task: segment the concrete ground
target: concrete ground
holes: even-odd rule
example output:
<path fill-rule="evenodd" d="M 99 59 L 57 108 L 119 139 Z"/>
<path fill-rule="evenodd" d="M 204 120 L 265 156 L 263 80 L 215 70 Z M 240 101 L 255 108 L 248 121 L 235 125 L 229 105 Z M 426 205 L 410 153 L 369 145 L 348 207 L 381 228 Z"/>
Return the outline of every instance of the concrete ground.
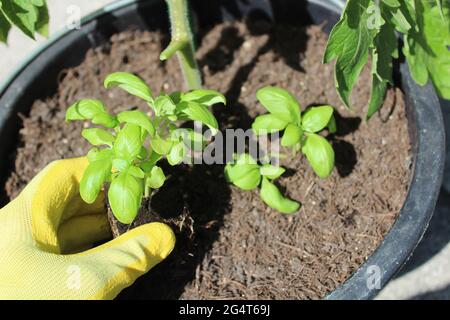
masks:
<path fill-rule="evenodd" d="M 412 257 L 400 273 L 383 289 L 376 299 L 450 299 L 450 197 L 446 192 L 442 192 L 435 215 L 425 236 Z M 40 38 L 35 43 L 15 29 L 10 33 L 9 46 L 0 45 L 0 83 L 4 81 L 14 68 L 38 46 L 45 42 L 45 38 Z M 50 31 L 54 33 L 67 25 L 77 8 L 82 16 L 100 8 L 115 0 L 48 0 L 51 19 Z M 450 102 L 448 106 L 450 111 Z"/>

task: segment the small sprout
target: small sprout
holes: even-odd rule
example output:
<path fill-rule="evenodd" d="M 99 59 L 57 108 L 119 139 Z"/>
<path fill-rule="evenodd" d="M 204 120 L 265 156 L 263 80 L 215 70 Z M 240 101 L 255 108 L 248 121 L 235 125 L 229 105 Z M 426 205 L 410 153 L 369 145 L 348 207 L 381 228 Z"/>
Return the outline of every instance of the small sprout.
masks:
<path fill-rule="evenodd" d="M 248 154 L 242 154 L 239 156 L 234 158 L 237 160 L 232 164 L 227 164 L 225 168 L 225 176 L 228 181 L 243 190 L 253 190 L 261 186 L 260 194 L 261 198 L 267 205 L 280 212 L 286 214 L 292 214 L 298 212 L 301 204 L 297 202 L 284 197 L 276 186 L 273 181 L 279 178 L 285 171 L 285 169 L 281 167 L 270 165 L 260 165 Z"/>
<path fill-rule="evenodd" d="M 196 90 L 186 93 L 162 94 L 154 99 L 151 90 L 143 80 L 132 74 L 120 72 L 109 75 L 105 81 L 105 88 L 119 87 L 127 92 L 144 100 L 154 110 L 154 115 L 150 116 L 138 110 L 120 112 L 117 116 L 109 114 L 100 100 L 87 99 L 78 101 L 67 110 L 66 121 L 89 120 L 95 125 L 103 126 L 104 128 L 89 128 L 82 131 L 82 136 L 94 146 L 87 154 L 89 165 L 82 178 L 80 186 L 80 195 L 85 202 L 94 203 L 105 184 L 109 184 L 108 197 L 112 212 L 119 221 L 126 224 L 132 223 L 139 212 L 143 198 L 150 197 L 153 190 L 161 189 L 167 177 L 157 163 L 164 158 L 173 166 L 182 163 L 192 145 L 202 150 L 206 145 L 203 136 L 191 129 L 180 129 L 175 121 L 200 121 L 212 129 L 215 134 L 218 130 L 218 123 L 209 108 L 213 104 L 226 102 L 223 94 L 210 90 Z"/>
<path fill-rule="evenodd" d="M 306 156 L 308 161 L 316 174 L 322 178 L 327 178 L 331 173 L 334 167 L 334 162 L 335 158 L 334 151 L 330 143 L 324 138 L 317 134 L 326 128 L 328 128 L 329 133 L 335 133 L 337 129 L 335 119 L 333 115 L 334 110 L 332 106 L 327 105 L 309 108 L 302 114 L 300 106 L 296 99 L 288 91 L 275 87 L 267 87 L 260 89 L 257 93 L 257 99 L 270 113 L 256 117 L 252 127 L 256 135 L 276 133 L 285 130 L 280 144 L 285 147 L 291 147 L 294 151 L 301 150 Z"/>

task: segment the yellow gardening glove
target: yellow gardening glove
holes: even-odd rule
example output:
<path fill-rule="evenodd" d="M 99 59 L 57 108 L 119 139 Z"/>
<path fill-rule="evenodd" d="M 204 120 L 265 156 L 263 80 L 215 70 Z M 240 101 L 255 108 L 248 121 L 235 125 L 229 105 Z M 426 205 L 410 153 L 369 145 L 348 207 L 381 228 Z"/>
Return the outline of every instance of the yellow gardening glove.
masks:
<path fill-rule="evenodd" d="M 65 254 L 71 252 L 79 252 L 80 248 L 90 248 L 93 243 L 111 238 L 110 230 L 104 208 L 104 196 L 91 206 L 84 203 L 79 194 L 79 183 L 88 163 L 85 158 L 78 158 L 53 162 L 37 175 L 18 197 L 0 211 L 0 299 L 112 299 L 123 289 L 131 285 L 135 280 L 169 255 L 174 246 L 175 238 L 171 229 L 164 224 L 154 223 L 138 227 L 115 239 L 98 247 L 76 254 Z"/>

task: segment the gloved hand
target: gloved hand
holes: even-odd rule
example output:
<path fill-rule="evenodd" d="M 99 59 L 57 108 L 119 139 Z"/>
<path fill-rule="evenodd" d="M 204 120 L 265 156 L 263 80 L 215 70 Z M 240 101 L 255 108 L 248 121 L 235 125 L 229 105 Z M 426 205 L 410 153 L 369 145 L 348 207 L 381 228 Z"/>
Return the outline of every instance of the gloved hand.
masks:
<path fill-rule="evenodd" d="M 85 158 L 55 161 L 37 175 L 18 197 L 0 211 L 0 299 L 112 299 L 123 289 L 131 285 L 135 280 L 169 255 L 174 246 L 175 238 L 171 229 L 164 224 L 154 223 L 138 227 L 115 239 L 98 247 L 76 254 L 64 254 L 70 252 L 80 252 L 81 249 L 90 247 L 94 243 L 111 237 L 103 202 L 104 195 L 93 205 L 85 204 L 79 194 L 79 182 L 88 163 Z"/>

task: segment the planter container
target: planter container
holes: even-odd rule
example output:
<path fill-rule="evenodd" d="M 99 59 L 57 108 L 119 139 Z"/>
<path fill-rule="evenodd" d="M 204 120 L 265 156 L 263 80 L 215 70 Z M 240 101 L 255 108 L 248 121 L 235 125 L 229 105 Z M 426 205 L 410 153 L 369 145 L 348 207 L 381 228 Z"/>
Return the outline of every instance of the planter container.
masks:
<path fill-rule="evenodd" d="M 412 79 L 405 61 L 399 67 L 396 75 L 397 83 L 405 93 L 409 130 L 412 142 L 414 165 L 408 195 L 398 218 L 382 243 L 361 267 L 344 283 L 325 298 L 329 299 L 371 299 L 389 281 L 408 259 L 423 235 L 433 213 L 441 185 L 445 156 L 445 131 L 439 101 L 431 84 L 421 88 Z M 50 40 L 48 44 L 33 54 L 0 88 L 0 169 L 4 174 L 8 169 L 8 159 L 17 140 L 20 123 L 18 113 L 27 113 L 33 102 L 55 92 L 57 84 L 57 77 L 60 71 L 80 63 L 89 49 L 98 46 L 108 40 L 112 34 L 125 30 L 132 25 L 142 29 L 168 28 L 167 13 L 163 0 L 131 1 L 118 1 L 91 15 L 84 19 L 80 30 L 66 30 Z M 250 2 L 229 0 L 213 2 L 209 0 L 197 0 L 192 3 L 197 14 L 194 23 L 200 25 L 212 23 L 221 19 L 236 19 L 251 13 L 259 12 L 275 20 L 325 23 L 325 31 L 329 32 L 338 19 L 344 2 L 336 0 L 311 0 L 306 3 L 296 0 L 263 0 Z M 277 6 L 277 16 L 270 11 L 272 6 Z"/>

